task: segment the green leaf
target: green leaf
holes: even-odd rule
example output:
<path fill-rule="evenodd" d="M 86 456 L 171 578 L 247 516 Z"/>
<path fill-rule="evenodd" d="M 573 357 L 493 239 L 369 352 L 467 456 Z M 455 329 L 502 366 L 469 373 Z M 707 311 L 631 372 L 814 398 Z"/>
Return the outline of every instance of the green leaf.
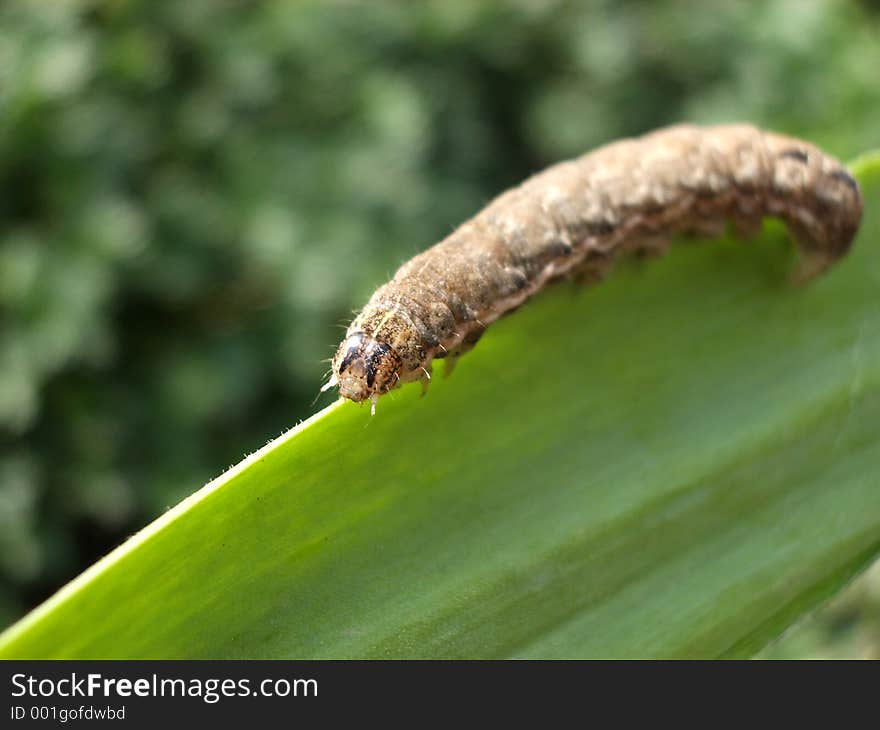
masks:
<path fill-rule="evenodd" d="M 413 385 L 380 400 L 377 417 L 352 404 L 335 404 L 250 457 L 157 520 L 0 636 L 1 657 L 257 658 L 356 657 L 689 657 L 749 656 L 839 587 L 880 551 L 880 159 L 880 154 L 854 165 L 866 197 L 866 218 L 853 252 L 826 275 L 804 288 L 788 283 L 795 253 L 779 225 L 769 225 L 760 241 L 678 245 L 663 259 L 623 266 L 597 288 L 561 286 L 494 326 L 448 381 L 436 377 L 425 399 Z"/>

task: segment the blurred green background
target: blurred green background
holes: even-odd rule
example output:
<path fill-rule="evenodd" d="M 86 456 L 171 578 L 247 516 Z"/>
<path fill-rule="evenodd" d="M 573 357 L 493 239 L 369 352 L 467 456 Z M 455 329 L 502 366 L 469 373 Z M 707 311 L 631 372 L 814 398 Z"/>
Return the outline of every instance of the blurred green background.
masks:
<path fill-rule="evenodd" d="M 6 625 L 162 511 L 329 400 L 311 404 L 344 323 L 401 261 L 436 241 L 503 189 L 550 163 L 616 138 L 678 121 L 711 122 L 745 120 L 808 138 L 846 160 L 880 143 L 880 2 L 819 0 L 776 2 L 603 2 L 435 0 L 431 2 L 250 2 L 243 0 L 1 0 L 0 19 L 0 625 Z M 880 656 L 880 571 L 877 566 L 825 609 L 789 633 L 766 656 Z"/>

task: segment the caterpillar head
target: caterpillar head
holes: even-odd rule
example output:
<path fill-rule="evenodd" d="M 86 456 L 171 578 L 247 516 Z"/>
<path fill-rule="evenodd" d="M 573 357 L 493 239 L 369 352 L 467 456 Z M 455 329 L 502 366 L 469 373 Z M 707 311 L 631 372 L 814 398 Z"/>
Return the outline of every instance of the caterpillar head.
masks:
<path fill-rule="evenodd" d="M 332 363 L 333 375 L 328 386 L 335 384 L 339 387 L 340 395 L 355 402 L 372 399 L 374 405 L 378 397 L 397 386 L 401 378 L 402 363 L 401 359 L 391 346 L 377 341 L 373 337 L 362 332 L 356 332 L 347 337 L 338 348 Z"/>

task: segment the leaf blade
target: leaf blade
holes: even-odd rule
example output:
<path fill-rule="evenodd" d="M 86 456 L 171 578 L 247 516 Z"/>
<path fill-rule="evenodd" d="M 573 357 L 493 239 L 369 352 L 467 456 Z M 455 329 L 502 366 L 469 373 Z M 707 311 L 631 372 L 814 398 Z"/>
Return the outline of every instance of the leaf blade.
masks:
<path fill-rule="evenodd" d="M 365 409 L 337 404 L 263 449 L 161 518 L 0 637 L 0 657 L 259 657 L 742 656 L 758 648 L 836 588 L 880 550 L 880 449 L 873 427 L 880 419 L 880 220 L 880 156 L 855 165 L 866 195 L 866 218 L 854 251 L 825 277 L 804 288 L 785 285 L 793 252 L 776 225 L 749 246 L 729 241 L 677 248 L 664 259 L 622 269 L 597 288 L 579 292 L 558 288 L 494 327 L 448 382 L 436 382 L 424 401 L 411 386 L 383 400 L 374 420 Z"/>

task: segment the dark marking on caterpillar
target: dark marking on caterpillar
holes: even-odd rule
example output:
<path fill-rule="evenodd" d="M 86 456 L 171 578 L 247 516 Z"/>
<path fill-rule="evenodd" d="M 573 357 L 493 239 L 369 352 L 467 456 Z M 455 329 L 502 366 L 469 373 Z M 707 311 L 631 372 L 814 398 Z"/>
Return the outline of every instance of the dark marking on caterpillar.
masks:
<path fill-rule="evenodd" d="M 830 174 L 833 179 L 840 181 L 847 185 L 852 190 L 858 194 L 859 189 L 856 181 L 844 168 L 839 170 L 835 171 Z"/>
<path fill-rule="evenodd" d="M 798 161 L 805 164 L 809 163 L 809 155 L 804 150 L 798 149 L 791 149 L 783 151 L 780 155 L 780 157 L 787 157 Z"/>
<path fill-rule="evenodd" d="M 613 223 L 606 221 L 599 221 L 593 225 L 593 229 L 596 234 L 603 235 L 608 235 L 614 232 L 616 227 Z"/>
<path fill-rule="evenodd" d="M 730 220 L 745 236 L 758 232 L 763 216 L 781 217 L 802 252 L 800 277 L 803 281 L 820 273 L 848 251 L 860 223 L 863 202 L 857 183 L 839 162 L 807 142 L 746 125 L 707 127 L 680 125 L 606 145 L 579 158 L 553 166 L 505 192 L 441 242 L 402 265 L 391 280 L 376 291 L 350 327 L 333 360 L 333 373 L 322 391 L 338 384 L 341 396 L 354 401 L 372 400 L 406 382 L 420 380 L 426 388 L 434 359 L 444 358 L 449 372 L 459 356 L 473 347 L 491 322 L 512 311 L 553 282 L 569 277 L 587 284 L 603 279 L 621 254 L 663 254 L 675 234 L 718 235 Z"/>

